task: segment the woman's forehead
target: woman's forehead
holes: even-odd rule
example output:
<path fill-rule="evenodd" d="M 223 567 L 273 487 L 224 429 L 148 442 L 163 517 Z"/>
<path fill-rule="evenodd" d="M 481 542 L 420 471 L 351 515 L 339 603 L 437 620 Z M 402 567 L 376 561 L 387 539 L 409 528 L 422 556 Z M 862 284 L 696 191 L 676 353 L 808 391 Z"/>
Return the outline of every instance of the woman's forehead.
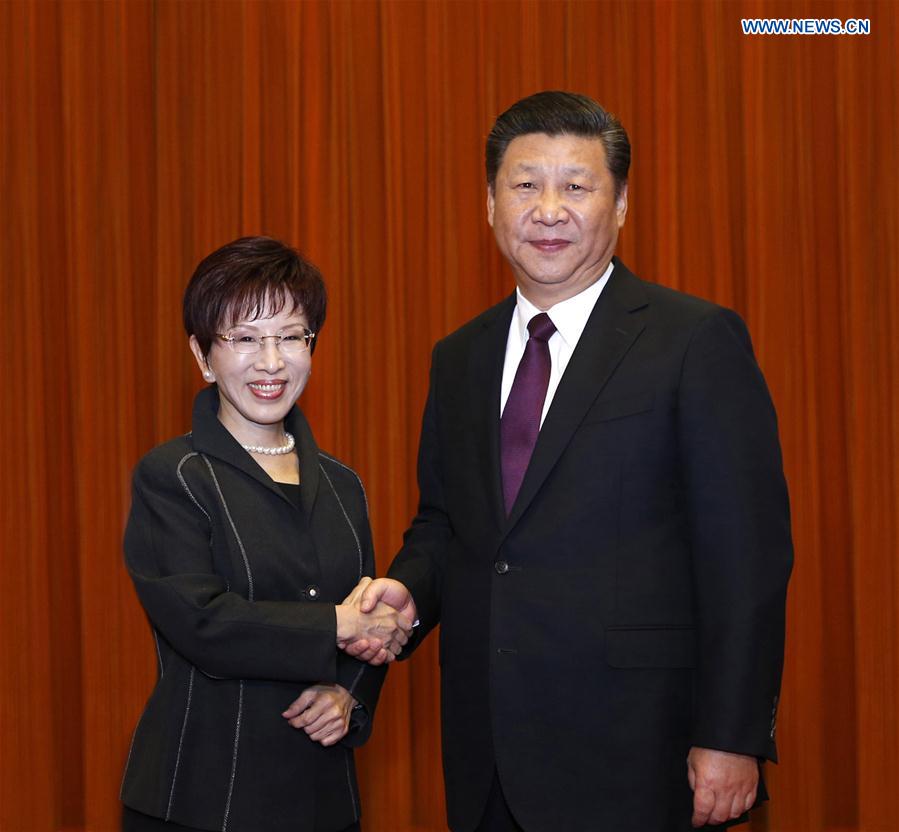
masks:
<path fill-rule="evenodd" d="M 301 307 L 292 300 L 289 296 L 281 298 L 268 296 L 262 299 L 249 299 L 243 304 L 231 308 L 226 315 L 226 319 L 230 326 L 242 325 L 255 326 L 276 320 L 282 325 L 293 323 L 307 325 L 306 317 Z"/>

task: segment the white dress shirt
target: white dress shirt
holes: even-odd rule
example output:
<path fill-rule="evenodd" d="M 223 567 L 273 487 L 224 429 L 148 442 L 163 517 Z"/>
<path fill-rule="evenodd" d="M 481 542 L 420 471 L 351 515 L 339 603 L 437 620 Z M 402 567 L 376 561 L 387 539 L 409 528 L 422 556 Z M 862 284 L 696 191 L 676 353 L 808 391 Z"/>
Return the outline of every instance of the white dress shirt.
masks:
<path fill-rule="evenodd" d="M 548 342 L 551 360 L 551 372 L 541 418 L 541 427 L 552 402 L 556 390 L 592 311 L 613 270 L 611 261 L 601 278 L 578 294 L 545 310 L 540 310 L 531 303 L 517 290 L 517 301 L 510 325 L 506 348 L 501 390 L 500 416 L 504 409 L 529 336 L 527 326 L 531 319 L 542 311 L 546 311 L 556 328 L 556 332 L 550 338 Z"/>

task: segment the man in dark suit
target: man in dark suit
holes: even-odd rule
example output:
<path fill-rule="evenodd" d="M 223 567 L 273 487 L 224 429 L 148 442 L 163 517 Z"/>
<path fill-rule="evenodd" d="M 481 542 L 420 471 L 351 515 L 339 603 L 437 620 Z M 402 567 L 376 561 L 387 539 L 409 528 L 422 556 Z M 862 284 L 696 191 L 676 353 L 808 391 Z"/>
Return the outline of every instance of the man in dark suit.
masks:
<path fill-rule="evenodd" d="M 518 102 L 498 118 L 487 141 L 488 219 L 518 284 L 516 293 L 436 344 L 419 456 L 420 507 L 387 577 L 359 587 L 363 610 L 381 599 L 416 616 L 421 623 L 405 654 L 439 622 L 444 766 L 450 828 L 454 830 L 525 830 L 529 832 L 673 832 L 710 824 L 734 824 L 764 796 L 759 761 L 775 758 L 774 729 L 783 658 L 785 594 L 792 561 L 789 512 L 774 411 L 744 324 L 734 312 L 637 278 L 612 254 L 627 211 L 628 138 L 620 123 L 589 97 L 546 91 Z M 377 661 L 385 656 L 376 641 L 347 644 L 352 654 Z"/>

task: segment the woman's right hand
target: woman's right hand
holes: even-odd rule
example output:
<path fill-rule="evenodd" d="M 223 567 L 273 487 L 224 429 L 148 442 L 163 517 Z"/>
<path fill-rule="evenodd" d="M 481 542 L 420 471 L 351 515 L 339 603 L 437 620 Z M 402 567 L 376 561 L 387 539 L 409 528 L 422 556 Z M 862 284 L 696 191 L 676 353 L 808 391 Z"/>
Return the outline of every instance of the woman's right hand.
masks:
<path fill-rule="evenodd" d="M 373 647 L 386 652 L 385 659 L 390 662 L 397 656 L 407 642 L 412 630 L 412 622 L 407 616 L 386 603 L 380 602 L 368 613 L 363 613 L 358 605 L 362 597 L 358 587 L 343 603 L 336 606 L 337 624 L 337 645 L 342 648 L 350 641 L 366 641 Z"/>

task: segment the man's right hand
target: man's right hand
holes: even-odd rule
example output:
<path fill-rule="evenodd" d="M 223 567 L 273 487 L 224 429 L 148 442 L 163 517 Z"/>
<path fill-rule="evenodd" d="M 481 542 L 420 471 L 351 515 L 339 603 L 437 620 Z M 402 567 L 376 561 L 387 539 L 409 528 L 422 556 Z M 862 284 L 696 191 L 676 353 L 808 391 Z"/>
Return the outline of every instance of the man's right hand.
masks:
<path fill-rule="evenodd" d="M 345 600 L 343 605 L 338 606 L 338 646 L 357 659 L 376 665 L 393 660 L 407 642 L 418 613 L 410 592 L 403 584 L 396 580 L 385 578 L 374 579 L 364 578 Z M 381 623 L 358 627 L 353 631 L 349 609 L 356 609 L 359 621 L 366 621 L 371 616 Z M 347 620 L 342 634 L 341 617 Z M 395 628 L 391 632 L 390 621 L 395 622 Z"/>

